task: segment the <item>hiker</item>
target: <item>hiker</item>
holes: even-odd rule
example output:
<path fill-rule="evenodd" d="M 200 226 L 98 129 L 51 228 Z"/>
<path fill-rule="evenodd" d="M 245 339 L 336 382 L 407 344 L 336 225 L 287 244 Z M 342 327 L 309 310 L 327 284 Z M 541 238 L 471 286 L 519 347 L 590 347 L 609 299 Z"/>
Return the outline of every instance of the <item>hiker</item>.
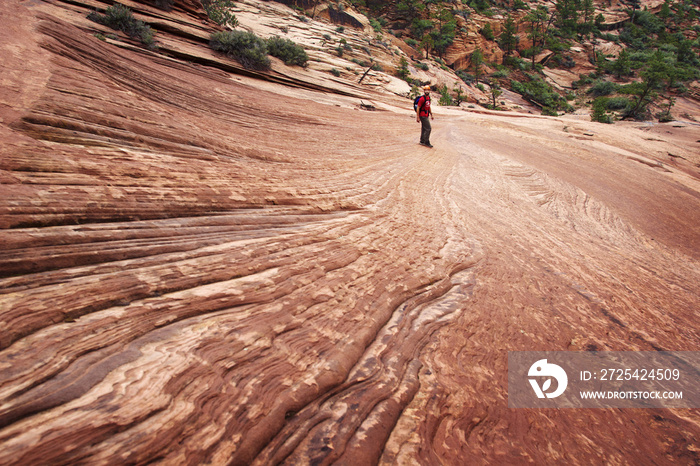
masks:
<path fill-rule="evenodd" d="M 430 119 L 434 119 L 431 108 L 430 87 L 426 85 L 423 89 L 424 91 L 424 95 L 418 98 L 416 106 L 416 121 L 421 123 L 421 133 L 420 144 L 429 147 L 433 147 L 430 142 L 431 126 Z"/>

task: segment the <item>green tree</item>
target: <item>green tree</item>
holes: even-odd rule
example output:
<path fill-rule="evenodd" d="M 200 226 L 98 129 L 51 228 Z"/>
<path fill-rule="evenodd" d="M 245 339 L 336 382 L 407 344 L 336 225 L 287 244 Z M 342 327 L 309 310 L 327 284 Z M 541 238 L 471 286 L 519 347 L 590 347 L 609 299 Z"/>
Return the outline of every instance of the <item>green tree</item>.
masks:
<path fill-rule="evenodd" d="M 398 68 L 396 72 L 396 76 L 410 84 L 412 84 L 413 80 L 410 76 L 410 72 L 408 68 L 408 62 L 405 57 L 401 57 Z"/>
<path fill-rule="evenodd" d="M 519 41 L 517 34 L 517 28 L 511 16 L 508 15 L 504 24 L 503 31 L 498 38 L 498 42 L 506 57 L 510 57 L 516 49 Z"/>
<path fill-rule="evenodd" d="M 433 26 L 432 20 L 417 18 L 412 21 L 411 27 L 411 31 L 414 37 L 418 38 L 418 40 L 422 40 L 426 32 L 431 29 Z"/>
<path fill-rule="evenodd" d="M 429 32 L 433 40 L 432 45 L 439 57 L 442 57 L 448 47 L 453 43 L 457 24 L 454 16 L 450 10 L 446 8 L 441 8 L 433 18 L 435 27 Z"/>
<path fill-rule="evenodd" d="M 618 79 L 624 76 L 629 76 L 631 73 L 631 62 L 629 54 L 626 49 L 622 49 L 619 54 L 617 59 L 613 62 L 611 66 L 611 70 L 615 75 Z"/>
<path fill-rule="evenodd" d="M 671 108 L 675 105 L 676 99 L 672 97 L 668 97 L 667 106 L 660 112 L 656 115 L 660 122 L 664 123 L 673 121 L 674 119 L 671 113 Z"/>
<path fill-rule="evenodd" d="M 494 35 L 492 27 L 490 23 L 486 23 L 482 29 L 481 28 L 480 32 L 484 38 L 491 41 L 494 40 Z"/>
<path fill-rule="evenodd" d="M 428 59 L 430 51 L 433 49 L 434 45 L 434 41 L 433 37 L 429 34 L 425 34 L 422 39 L 420 43 L 420 48 L 424 50 L 425 50 L 425 58 Z"/>
<path fill-rule="evenodd" d="M 678 45 L 676 54 L 678 62 L 684 64 L 697 67 L 699 64 L 698 53 L 693 50 L 693 46 L 694 42 L 690 40 L 682 40 Z"/>
<path fill-rule="evenodd" d="M 203 0 L 202 4 L 209 18 L 218 25 L 225 25 L 227 24 L 234 28 L 238 27 L 238 22 L 234 14 L 229 10 L 235 5 L 229 0 Z"/>
<path fill-rule="evenodd" d="M 497 105 L 496 100 L 499 96 L 503 94 L 503 92 L 498 82 L 494 81 L 495 82 L 492 82 L 490 86 L 491 90 L 492 102 L 492 107 L 495 111 L 496 110 L 498 109 Z"/>
<path fill-rule="evenodd" d="M 450 106 L 454 105 L 454 102 L 452 96 L 450 95 L 446 85 L 443 86 L 443 87 L 439 89 L 441 96 L 439 100 L 439 105 L 444 106 Z"/>
<path fill-rule="evenodd" d="M 426 7 L 424 2 L 417 0 L 403 0 L 398 2 L 396 6 L 398 13 L 405 18 L 409 22 L 411 22 L 417 18 L 420 18 L 422 14 Z"/>
<path fill-rule="evenodd" d="M 595 5 L 593 0 L 582 0 L 581 5 L 581 10 L 583 22 L 578 25 L 578 31 L 582 36 L 587 37 L 592 31 L 596 20 L 595 15 Z"/>
<path fill-rule="evenodd" d="M 557 0 L 555 7 L 556 9 L 557 25 L 561 32 L 568 36 L 573 35 L 577 30 L 580 6 L 580 0 Z"/>
<path fill-rule="evenodd" d="M 535 64 L 535 57 L 544 46 L 545 42 L 548 25 L 547 18 L 548 13 L 546 8 L 540 5 L 537 9 L 529 12 L 523 19 L 529 23 L 529 31 L 528 36 L 532 41 L 532 63 L 533 69 Z"/>
<path fill-rule="evenodd" d="M 605 97 L 598 97 L 593 101 L 591 117 L 591 121 L 609 124 L 613 122 L 611 116 L 607 112 L 607 103 L 609 99 Z"/>
<path fill-rule="evenodd" d="M 599 13 L 595 18 L 594 22 L 595 26 L 599 31 L 604 23 L 605 19 L 605 18 L 602 13 Z"/>
<path fill-rule="evenodd" d="M 482 67 L 484 60 L 483 52 L 478 46 L 475 51 L 471 55 L 471 64 L 474 70 L 475 80 L 476 84 L 479 85 L 479 79 L 482 73 L 481 67 Z"/>
<path fill-rule="evenodd" d="M 631 17 L 633 23 L 634 21 L 634 12 L 640 9 L 641 4 L 641 0 L 628 0 L 627 2 L 632 8 L 632 12 Z"/>
<path fill-rule="evenodd" d="M 455 83 L 455 87 L 453 88 L 453 92 L 455 92 L 454 105 L 458 106 L 464 101 L 466 96 L 463 92 L 461 87 Z"/>
<path fill-rule="evenodd" d="M 663 22 L 667 22 L 671 15 L 670 2 L 669 0 L 665 0 L 664 4 L 663 4 L 659 14 L 659 17 L 665 21 Z"/>
<path fill-rule="evenodd" d="M 667 63 L 662 52 L 656 51 L 648 62 L 647 66 L 640 74 L 642 79 L 641 83 L 634 83 L 626 87 L 637 97 L 632 103 L 629 110 L 625 114 L 623 118 L 638 118 L 644 115 L 647 111 L 648 105 L 652 103 L 657 95 L 657 90 L 661 89 L 663 84 L 674 79 L 672 65 Z"/>

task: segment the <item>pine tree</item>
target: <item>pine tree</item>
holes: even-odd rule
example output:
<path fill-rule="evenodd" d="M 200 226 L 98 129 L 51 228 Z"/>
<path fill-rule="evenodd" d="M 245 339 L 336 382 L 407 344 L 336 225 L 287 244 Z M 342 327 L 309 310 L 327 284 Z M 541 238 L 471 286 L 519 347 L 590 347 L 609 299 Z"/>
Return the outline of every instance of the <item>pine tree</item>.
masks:
<path fill-rule="evenodd" d="M 548 12 L 544 6 L 539 6 L 537 9 L 532 11 L 525 16 L 524 20 L 530 23 L 530 31 L 527 36 L 532 40 L 532 65 L 534 69 L 536 56 L 539 51 L 544 46 L 547 28 L 547 18 Z"/>
<path fill-rule="evenodd" d="M 457 24 L 454 16 L 450 10 L 446 8 L 441 8 L 433 18 L 437 27 L 430 31 L 429 33 L 432 37 L 432 46 L 441 58 L 448 47 L 453 43 Z"/>
<path fill-rule="evenodd" d="M 477 47 L 475 51 L 471 54 L 471 63 L 474 70 L 475 77 L 475 81 L 478 86 L 479 83 L 479 79 L 481 75 L 481 67 L 483 63 L 484 59 L 483 53 L 481 49 Z"/>
<path fill-rule="evenodd" d="M 491 41 L 494 40 L 494 35 L 492 27 L 490 23 L 486 23 L 482 29 L 481 28 L 480 32 L 484 38 Z"/>
<path fill-rule="evenodd" d="M 617 59 L 613 63 L 611 66 L 611 70 L 615 75 L 618 79 L 624 76 L 630 75 L 631 71 L 631 62 L 629 54 L 626 49 L 622 49 L 619 54 Z"/>
<path fill-rule="evenodd" d="M 515 50 L 516 50 L 519 39 L 516 35 L 517 30 L 514 22 L 511 16 L 508 15 L 505 22 L 503 31 L 499 37 L 498 42 L 504 53 L 506 57 L 510 57 Z"/>
<path fill-rule="evenodd" d="M 495 111 L 497 108 L 496 100 L 501 94 L 502 96 L 503 92 L 498 82 L 495 81 L 490 84 L 492 99 L 492 107 Z"/>
<path fill-rule="evenodd" d="M 642 78 L 642 82 L 631 85 L 633 90 L 637 97 L 624 116 L 624 118 L 635 118 L 642 116 L 646 113 L 648 105 L 652 103 L 656 97 L 656 91 L 666 82 L 673 80 L 673 69 L 665 61 L 662 51 L 656 51 L 648 63 L 647 66 L 640 74 Z"/>
<path fill-rule="evenodd" d="M 607 112 L 607 103 L 609 99 L 605 97 L 599 97 L 594 100 L 592 107 L 591 120 L 592 121 L 611 124 L 612 120 L 610 116 Z"/>
<path fill-rule="evenodd" d="M 666 0 L 662 6 L 659 16 L 661 18 L 666 22 L 667 22 L 671 15 L 670 2 L 669 0 Z"/>
<path fill-rule="evenodd" d="M 595 6 L 593 0 L 582 0 L 581 6 L 582 10 L 583 19 L 583 23 L 579 25 L 579 33 L 584 37 L 589 35 L 593 29 L 595 20 Z"/>
<path fill-rule="evenodd" d="M 557 0 L 555 7 L 557 12 L 557 24 L 560 30 L 564 32 L 567 36 L 571 36 L 577 29 L 580 6 L 580 0 Z"/>
<path fill-rule="evenodd" d="M 397 3 L 397 10 L 402 16 L 405 15 L 405 18 L 410 22 L 417 18 L 419 18 L 425 9 L 425 5 L 422 1 L 416 0 L 404 0 Z"/>

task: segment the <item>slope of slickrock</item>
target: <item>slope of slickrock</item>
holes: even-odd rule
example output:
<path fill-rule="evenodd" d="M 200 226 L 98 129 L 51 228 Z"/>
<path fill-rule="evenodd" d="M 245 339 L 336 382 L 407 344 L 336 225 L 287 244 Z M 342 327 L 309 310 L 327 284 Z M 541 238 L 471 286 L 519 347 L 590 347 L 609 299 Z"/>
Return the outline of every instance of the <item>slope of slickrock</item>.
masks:
<path fill-rule="evenodd" d="M 689 123 L 644 130 L 638 124 L 598 125 L 586 121 L 435 109 L 432 151 L 417 145 L 418 128 L 407 101 L 397 102 L 349 84 L 334 84 L 315 75 L 302 85 L 303 72 L 278 66 L 267 82 L 226 72 L 226 60 L 178 34 L 160 38 L 201 58 L 188 61 L 96 39 L 65 5 L 31 1 L 0 4 L 0 55 L 3 61 L 0 117 L 0 464 L 327 464 L 620 463 L 698 464 L 700 428 L 697 410 L 519 410 L 507 408 L 507 351 L 516 350 L 699 350 L 698 301 L 700 294 L 700 130 Z M 402 104 L 406 110 L 367 112 L 357 105 L 370 94 L 380 109 Z M 188 17 L 180 2 L 172 16 Z"/>

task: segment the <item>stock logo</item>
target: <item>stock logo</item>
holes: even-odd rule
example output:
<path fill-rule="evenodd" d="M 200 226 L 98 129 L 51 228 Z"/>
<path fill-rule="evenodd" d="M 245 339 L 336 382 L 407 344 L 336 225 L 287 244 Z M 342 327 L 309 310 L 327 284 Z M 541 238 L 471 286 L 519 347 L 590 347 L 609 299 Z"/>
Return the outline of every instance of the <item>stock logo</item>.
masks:
<path fill-rule="evenodd" d="M 558 365 L 548 363 L 546 359 L 542 359 L 535 362 L 530 368 L 528 372 L 528 379 L 534 391 L 538 398 L 555 398 L 561 395 L 566 389 L 568 382 L 568 378 L 566 372 Z M 552 388 L 552 379 L 555 379 L 557 383 L 555 391 L 547 392 Z M 538 384 L 541 379 L 542 385 Z"/>

